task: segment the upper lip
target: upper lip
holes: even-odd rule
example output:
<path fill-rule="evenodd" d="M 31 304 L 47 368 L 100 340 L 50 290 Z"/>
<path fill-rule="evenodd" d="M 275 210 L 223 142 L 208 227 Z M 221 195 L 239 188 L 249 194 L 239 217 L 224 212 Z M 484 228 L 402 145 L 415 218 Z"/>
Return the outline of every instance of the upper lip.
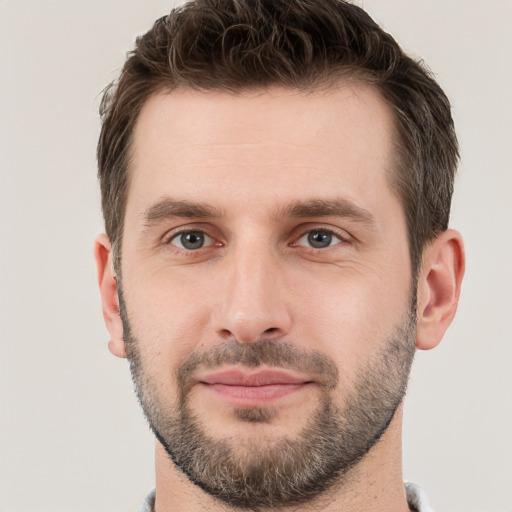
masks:
<path fill-rule="evenodd" d="M 235 386 L 245 386 L 249 387 L 282 384 L 304 384 L 312 381 L 308 378 L 295 376 L 286 371 L 282 370 L 264 369 L 251 372 L 238 369 L 226 369 L 205 375 L 196 381 L 208 384 L 219 384 Z"/>

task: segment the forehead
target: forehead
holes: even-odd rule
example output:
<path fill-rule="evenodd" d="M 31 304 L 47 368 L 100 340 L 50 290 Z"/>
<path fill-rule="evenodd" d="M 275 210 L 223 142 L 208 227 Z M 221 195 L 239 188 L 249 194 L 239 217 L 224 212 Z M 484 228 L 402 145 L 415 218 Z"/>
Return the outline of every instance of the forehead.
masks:
<path fill-rule="evenodd" d="M 166 194 L 192 200 L 226 201 L 230 206 L 247 204 L 259 196 L 260 205 L 266 200 L 270 202 L 309 199 L 305 196 L 345 195 L 355 201 L 362 200 L 372 201 L 371 196 L 388 189 L 386 174 L 391 162 L 393 119 L 389 109 L 373 88 L 357 83 L 347 83 L 331 89 L 306 93 L 278 87 L 235 94 L 217 91 L 199 92 L 186 89 L 151 96 L 142 109 L 134 130 L 131 172 L 127 206 L 135 203 L 141 208 L 149 206 L 145 202 Z"/>

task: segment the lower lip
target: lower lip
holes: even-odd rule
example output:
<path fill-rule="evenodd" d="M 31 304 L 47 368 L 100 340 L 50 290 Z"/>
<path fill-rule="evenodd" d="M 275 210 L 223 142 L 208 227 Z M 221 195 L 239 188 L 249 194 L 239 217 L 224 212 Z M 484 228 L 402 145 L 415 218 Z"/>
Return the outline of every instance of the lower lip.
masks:
<path fill-rule="evenodd" d="M 256 406 L 260 403 L 267 403 L 302 390 L 309 385 L 306 383 L 291 383 L 289 384 L 273 384 L 257 386 L 243 386 L 219 384 L 203 384 L 210 390 L 220 397 L 237 406 Z"/>

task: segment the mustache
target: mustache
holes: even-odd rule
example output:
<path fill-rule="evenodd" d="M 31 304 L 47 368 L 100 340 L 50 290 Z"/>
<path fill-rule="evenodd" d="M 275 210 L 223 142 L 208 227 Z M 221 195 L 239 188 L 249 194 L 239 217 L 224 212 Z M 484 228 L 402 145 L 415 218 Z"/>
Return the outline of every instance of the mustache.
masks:
<path fill-rule="evenodd" d="M 337 366 L 331 359 L 324 354 L 316 350 L 308 350 L 300 349 L 290 343 L 266 339 L 250 343 L 241 343 L 235 340 L 212 347 L 205 351 L 192 351 L 176 370 L 176 376 L 178 383 L 182 389 L 186 389 L 190 383 L 195 372 L 199 369 L 213 369 L 228 365 L 238 365 L 253 368 L 263 365 L 296 371 L 314 377 L 320 384 L 330 389 L 336 386 L 339 378 Z"/>

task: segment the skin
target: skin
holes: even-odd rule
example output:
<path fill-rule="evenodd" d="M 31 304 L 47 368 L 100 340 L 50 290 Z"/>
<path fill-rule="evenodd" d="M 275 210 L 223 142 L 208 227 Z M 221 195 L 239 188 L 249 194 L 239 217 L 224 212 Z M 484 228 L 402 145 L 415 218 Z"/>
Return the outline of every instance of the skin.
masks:
<path fill-rule="evenodd" d="M 132 164 L 121 253 L 123 290 L 133 334 L 163 396 L 176 398 L 176 383 L 173 373 L 191 350 L 205 350 L 223 341 L 252 343 L 262 338 L 284 341 L 304 350 L 317 350 L 335 362 L 340 377 L 334 394 L 337 407 L 344 408 L 344 390 L 350 390 L 371 355 L 382 349 L 387 336 L 408 310 L 412 280 L 403 207 L 388 182 L 392 156 L 393 114 L 374 90 L 361 84 L 345 83 L 332 90 L 305 94 L 292 90 L 276 88 L 237 95 L 181 90 L 148 98 L 134 131 Z M 310 504 L 293 510 L 408 510 L 401 476 L 401 406 L 381 440 L 345 478 L 345 483 Z M 451 229 L 439 235 L 424 251 L 418 282 L 417 348 L 430 349 L 438 344 L 455 313 L 465 264 L 461 236 Z M 245 440 L 261 439 L 262 445 L 285 436 L 295 438 L 305 425 L 305 411 L 314 412 L 318 406 L 318 389 L 313 385 L 271 400 L 275 413 L 270 423 L 246 423 L 233 414 L 233 403 L 203 386 L 194 386 L 190 393 L 190 406 L 215 439 L 229 434 L 242 449 Z M 157 441 L 156 453 L 157 511 L 226 510 L 177 471 Z M 95 251 L 104 315 L 111 336 L 110 351 L 120 357 L 126 357 L 110 243 L 105 235 L 98 236 Z M 178 234 L 184 230 L 207 233 L 207 245 L 195 251 L 182 248 Z M 307 234 L 316 228 L 334 233 L 330 247 L 315 249 L 309 245 Z M 212 212 L 170 211 L 170 199 L 209 208 Z M 289 206 L 313 202 L 324 209 L 297 214 Z M 324 205 L 329 201 L 337 207 L 327 212 Z M 316 377 L 298 374 L 305 380 Z"/>

